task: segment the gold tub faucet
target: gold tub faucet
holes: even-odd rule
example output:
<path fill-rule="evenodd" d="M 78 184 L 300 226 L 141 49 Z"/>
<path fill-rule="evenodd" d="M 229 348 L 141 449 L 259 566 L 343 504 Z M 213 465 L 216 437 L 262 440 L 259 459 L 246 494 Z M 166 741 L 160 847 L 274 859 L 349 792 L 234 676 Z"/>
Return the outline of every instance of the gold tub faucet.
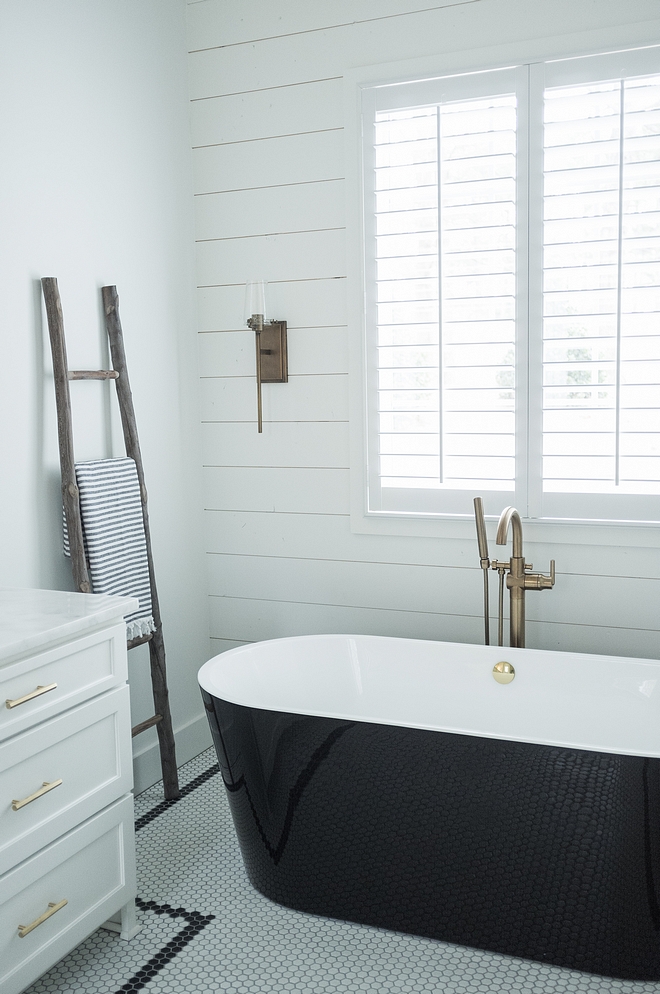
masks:
<path fill-rule="evenodd" d="M 510 645 L 514 647 L 525 647 L 525 590 L 536 590 L 551 589 L 555 583 L 555 560 L 550 561 L 550 576 L 532 572 L 533 564 L 526 564 L 523 551 L 522 525 L 519 513 L 514 507 L 510 506 L 502 510 L 497 529 L 496 544 L 506 546 L 510 524 L 512 532 L 512 554 L 508 563 L 495 561 L 491 562 L 491 568 L 506 572 L 506 584 L 510 594 Z"/>

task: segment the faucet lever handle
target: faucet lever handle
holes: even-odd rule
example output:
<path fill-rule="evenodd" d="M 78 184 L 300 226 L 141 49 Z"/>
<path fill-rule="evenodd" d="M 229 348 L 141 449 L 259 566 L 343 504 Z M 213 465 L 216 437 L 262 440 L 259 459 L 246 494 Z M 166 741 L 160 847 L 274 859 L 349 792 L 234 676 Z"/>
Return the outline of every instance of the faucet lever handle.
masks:
<path fill-rule="evenodd" d="M 550 560 L 550 575 L 546 576 L 541 574 L 539 576 L 539 589 L 551 589 L 555 583 L 555 560 Z"/>
<path fill-rule="evenodd" d="M 550 576 L 539 573 L 533 574 L 526 574 L 517 582 L 527 590 L 536 590 L 551 589 L 555 583 L 555 560 L 550 560 Z M 514 584 L 507 581 L 509 586 L 513 586 Z"/>

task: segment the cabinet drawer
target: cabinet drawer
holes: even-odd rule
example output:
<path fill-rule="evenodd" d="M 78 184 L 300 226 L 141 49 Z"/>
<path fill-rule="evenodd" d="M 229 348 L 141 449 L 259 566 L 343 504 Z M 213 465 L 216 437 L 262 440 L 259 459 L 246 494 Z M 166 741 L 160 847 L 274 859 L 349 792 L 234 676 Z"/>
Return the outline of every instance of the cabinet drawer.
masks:
<path fill-rule="evenodd" d="M 0 873 L 5 872 L 130 790 L 132 783 L 129 688 L 125 685 L 14 737 L 0 746 Z"/>
<path fill-rule="evenodd" d="M 17 994 L 53 965 L 120 908 L 136 895 L 133 832 L 133 802 L 128 795 L 0 878 L 0 990 L 5 994 Z M 22 938 L 19 934 L 19 926 L 28 926 L 63 901 L 68 902 Z"/>
<path fill-rule="evenodd" d="M 0 741 L 77 704 L 127 682 L 126 626 L 122 623 L 70 643 L 0 668 Z M 29 696 L 42 688 L 35 697 Z"/>

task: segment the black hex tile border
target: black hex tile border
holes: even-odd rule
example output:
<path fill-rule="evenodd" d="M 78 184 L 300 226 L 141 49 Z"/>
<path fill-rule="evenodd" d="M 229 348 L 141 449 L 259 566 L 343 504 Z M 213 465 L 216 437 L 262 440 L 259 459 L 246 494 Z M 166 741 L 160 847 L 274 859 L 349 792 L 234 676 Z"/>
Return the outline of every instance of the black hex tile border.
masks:
<path fill-rule="evenodd" d="M 136 896 L 136 906 L 142 910 L 150 911 L 158 915 L 165 914 L 174 919 L 182 917 L 188 924 L 126 982 L 116 990 L 115 994 L 132 994 L 142 989 L 200 932 L 214 919 L 215 915 L 205 915 L 197 911 L 187 911 L 183 908 L 173 908 L 167 904 L 160 905 L 153 901 L 145 901 Z M 136 820 L 135 831 L 137 832 L 219 772 L 219 767 L 217 762 L 181 788 L 180 797 L 160 802 Z"/>
<path fill-rule="evenodd" d="M 205 915 L 195 911 L 189 912 L 182 908 L 173 908 L 166 904 L 160 905 L 153 901 L 144 901 L 137 897 L 136 904 L 142 910 L 147 910 L 159 915 L 165 914 L 175 919 L 181 918 L 188 922 L 186 926 L 175 936 L 154 956 L 124 984 L 118 988 L 115 994 L 132 994 L 142 989 L 200 932 L 214 919 L 215 915 Z"/>
<path fill-rule="evenodd" d="M 219 765 L 216 763 L 200 774 L 181 789 L 179 798 L 164 800 L 160 802 L 135 820 L 135 832 L 139 831 L 148 824 L 171 807 L 181 801 L 193 791 L 203 784 L 219 772 Z"/>

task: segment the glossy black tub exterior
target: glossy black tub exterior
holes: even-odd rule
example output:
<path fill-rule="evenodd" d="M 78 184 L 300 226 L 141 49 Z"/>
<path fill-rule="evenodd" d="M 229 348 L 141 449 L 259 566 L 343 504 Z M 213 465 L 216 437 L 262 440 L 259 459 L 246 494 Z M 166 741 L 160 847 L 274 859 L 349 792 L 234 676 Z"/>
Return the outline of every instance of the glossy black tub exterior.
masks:
<path fill-rule="evenodd" d="M 369 723 L 274 712 L 230 704 L 202 692 L 247 871 L 252 884 L 267 897 L 292 908 L 625 979 L 660 980 L 660 760 L 608 754 Z"/>

